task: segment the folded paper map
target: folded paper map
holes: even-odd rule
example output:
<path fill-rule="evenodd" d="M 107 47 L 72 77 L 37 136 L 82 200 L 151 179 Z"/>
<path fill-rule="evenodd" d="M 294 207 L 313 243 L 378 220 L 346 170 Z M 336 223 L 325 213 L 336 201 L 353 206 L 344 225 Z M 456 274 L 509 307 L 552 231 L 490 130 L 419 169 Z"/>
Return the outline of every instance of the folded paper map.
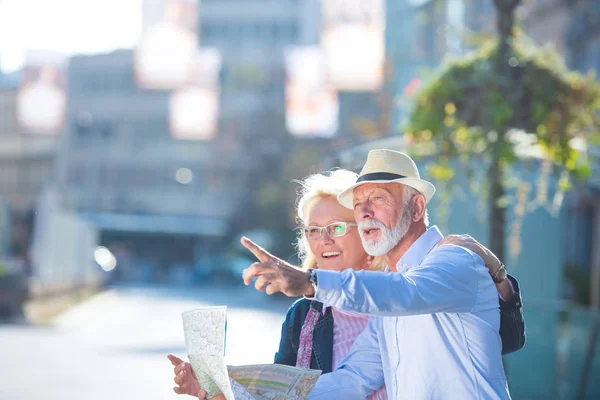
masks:
<path fill-rule="evenodd" d="M 306 399 L 314 387 L 322 371 L 317 370 L 303 369 L 289 366 L 274 364 L 239 366 L 226 366 L 224 361 L 226 321 L 226 307 L 219 307 L 205 308 L 189 311 L 182 314 L 184 332 L 189 361 L 201 386 L 207 393 L 209 398 L 222 393 L 227 400 L 277 400 L 281 399 L 298 400 Z"/>

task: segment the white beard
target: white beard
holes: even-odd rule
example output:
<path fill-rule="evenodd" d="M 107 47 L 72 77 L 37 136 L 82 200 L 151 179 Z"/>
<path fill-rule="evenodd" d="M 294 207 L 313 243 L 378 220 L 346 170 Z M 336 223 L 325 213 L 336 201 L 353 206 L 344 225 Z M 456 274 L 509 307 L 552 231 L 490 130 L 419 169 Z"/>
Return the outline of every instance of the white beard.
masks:
<path fill-rule="evenodd" d="M 410 228 L 411 222 L 411 216 L 407 208 L 405 208 L 402 214 L 399 216 L 395 227 L 391 229 L 387 228 L 383 223 L 377 220 L 370 219 L 366 220 L 362 220 L 358 223 L 359 231 L 363 247 L 367 253 L 372 256 L 382 256 L 386 254 L 396 246 L 407 233 Z M 366 240 L 363 235 L 364 235 L 364 228 L 375 228 L 380 229 L 381 235 L 379 239 Z"/>

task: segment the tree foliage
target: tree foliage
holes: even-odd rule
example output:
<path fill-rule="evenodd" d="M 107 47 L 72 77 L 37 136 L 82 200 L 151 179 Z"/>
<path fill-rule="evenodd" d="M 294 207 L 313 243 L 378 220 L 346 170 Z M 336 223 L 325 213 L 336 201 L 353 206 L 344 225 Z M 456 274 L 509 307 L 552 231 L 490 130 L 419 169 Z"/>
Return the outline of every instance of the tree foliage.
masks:
<path fill-rule="evenodd" d="M 443 160 L 456 156 L 467 162 L 474 154 L 489 155 L 493 146 L 497 146 L 500 165 L 508 165 L 516 159 L 516 146 L 505 133 L 517 129 L 529 133 L 547 157 L 559 167 L 580 178 L 587 176 L 590 170 L 588 162 L 576 148 L 576 138 L 590 144 L 597 144 L 599 140 L 600 120 L 598 113 L 600 106 L 600 86 L 592 73 L 585 75 L 568 71 L 559 55 L 548 47 L 537 47 L 521 35 L 509 41 L 510 56 L 508 74 L 498 74 L 499 49 L 498 40 L 490 40 L 476 51 L 462 58 L 445 62 L 437 75 L 417 93 L 405 132 L 415 143 L 440 153 L 442 162 L 432 171 L 437 179 L 448 180 L 453 174 L 449 166 Z"/>

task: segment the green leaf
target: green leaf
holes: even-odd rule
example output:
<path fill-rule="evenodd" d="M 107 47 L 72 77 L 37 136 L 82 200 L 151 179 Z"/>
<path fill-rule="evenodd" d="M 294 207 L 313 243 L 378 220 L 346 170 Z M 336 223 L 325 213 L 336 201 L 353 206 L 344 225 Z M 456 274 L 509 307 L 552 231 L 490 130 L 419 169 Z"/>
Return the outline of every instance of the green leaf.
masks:
<path fill-rule="evenodd" d="M 571 183 L 570 179 L 568 175 L 564 175 L 566 176 L 561 176 L 561 177 L 558 182 L 558 186 L 557 187 L 559 191 L 565 192 L 569 191 L 571 187 Z"/>
<path fill-rule="evenodd" d="M 496 200 L 496 205 L 500 208 L 505 208 L 509 206 L 511 204 L 511 200 L 510 196 L 503 196 L 497 199 Z"/>
<path fill-rule="evenodd" d="M 449 181 L 454 178 L 455 174 L 454 169 L 446 165 L 438 164 L 432 164 L 427 167 L 427 171 L 428 175 L 432 177 L 432 179 L 442 181 Z"/>

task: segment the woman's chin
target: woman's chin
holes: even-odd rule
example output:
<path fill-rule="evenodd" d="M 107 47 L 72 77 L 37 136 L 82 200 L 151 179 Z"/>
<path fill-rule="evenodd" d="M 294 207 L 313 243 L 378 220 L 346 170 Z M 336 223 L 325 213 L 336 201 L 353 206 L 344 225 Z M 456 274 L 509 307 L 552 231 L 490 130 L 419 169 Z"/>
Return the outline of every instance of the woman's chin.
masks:
<path fill-rule="evenodd" d="M 343 263 L 337 260 L 333 261 L 332 259 L 331 261 L 325 262 L 320 262 L 319 265 L 319 269 L 323 270 L 334 271 L 340 271 L 345 269 L 346 268 L 342 265 Z"/>

